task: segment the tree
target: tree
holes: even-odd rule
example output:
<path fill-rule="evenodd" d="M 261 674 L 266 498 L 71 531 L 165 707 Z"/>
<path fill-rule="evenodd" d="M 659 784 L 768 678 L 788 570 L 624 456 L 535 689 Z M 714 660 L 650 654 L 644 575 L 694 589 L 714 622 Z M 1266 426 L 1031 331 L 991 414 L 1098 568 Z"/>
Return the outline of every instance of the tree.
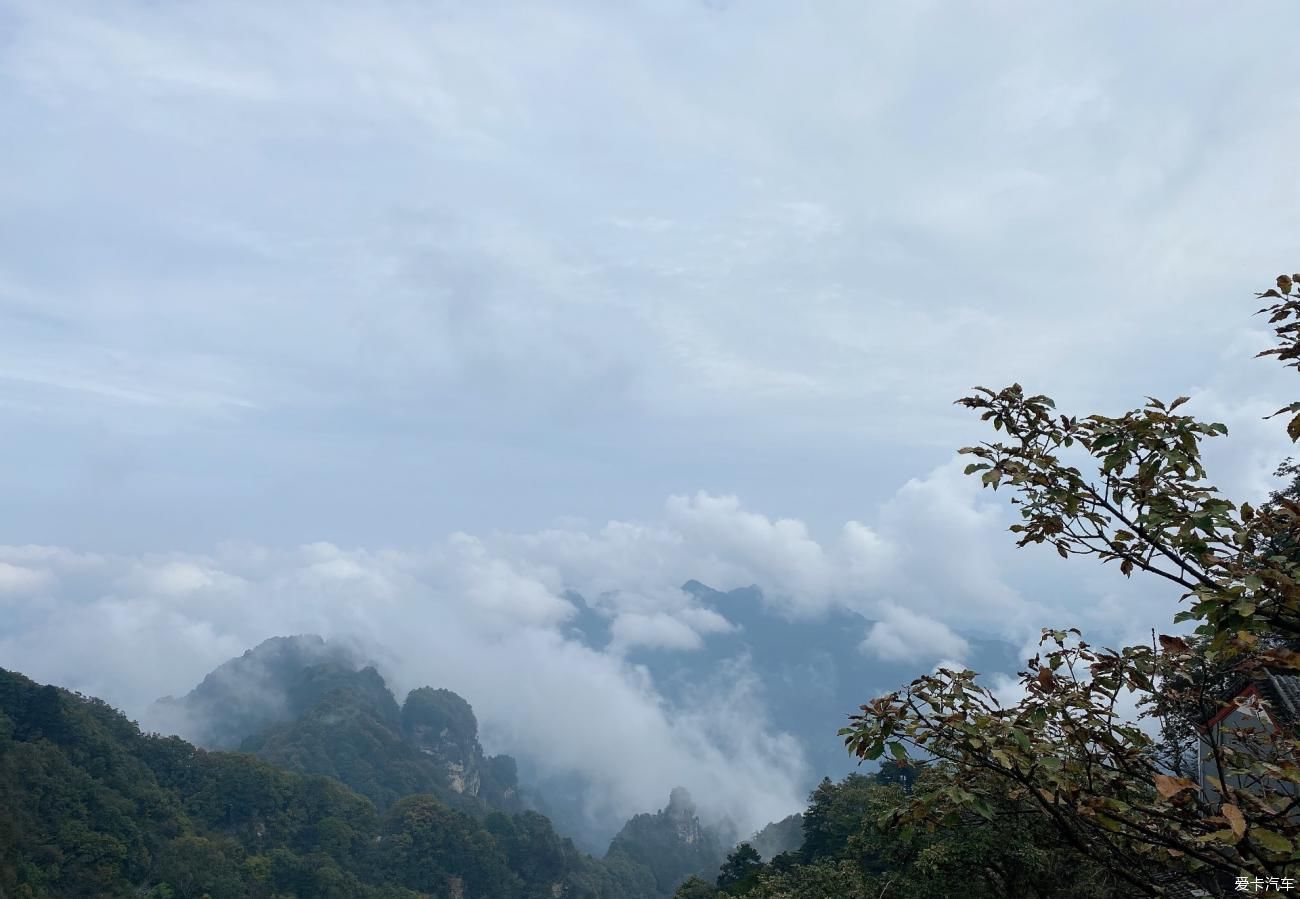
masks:
<path fill-rule="evenodd" d="M 891 758 L 882 762 L 875 776 L 876 783 L 891 785 L 898 785 L 907 793 L 911 792 L 916 779 L 918 769 L 922 767 L 922 763 L 903 763 Z"/>
<path fill-rule="evenodd" d="M 531 887 L 529 894 L 550 895 L 554 884 L 564 880 L 571 866 L 571 860 L 566 851 L 567 845 L 554 831 L 549 820 L 537 812 L 528 811 L 513 817 L 499 812 L 490 813 L 485 823 L 486 827 L 500 846 L 513 871 L 521 877 L 525 887 Z"/>
<path fill-rule="evenodd" d="M 957 402 L 979 413 L 1007 438 L 962 449 L 977 460 L 965 468 L 993 490 L 1009 485 L 1020 510 L 1019 545 L 1049 544 L 1063 557 L 1092 556 L 1128 577 L 1138 570 L 1179 589 L 1188 606 L 1173 621 L 1197 623 L 1193 639 L 1162 635 L 1160 645 L 1094 649 L 1078 630 L 1045 629 L 1041 649 L 1020 675 L 1025 699 L 1005 706 L 969 671 L 943 670 L 866 704 L 842 733 L 850 750 L 862 758 L 909 758 L 908 747 L 949 764 L 956 778 L 949 789 L 917 795 L 897 808 L 893 820 L 901 826 L 951 821 L 973 812 L 990 821 L 997 796 L 1022 802 L 1079 854 L 1105 865 L 1142 895 L 1163 895 L 1170 868 L 1184 872 L 1215 891 L 1239 876 L 1295 876 L 1300 819 L 1300 742 L 1285 728 L 1240 729 L 1209 746 L 1214 773 L 1206 791 L 1173 761 L 1179 754 L 1120 713 L 1121 702 L 1135 693 L 1142 714 L 1175 733 L 1223 704 L 1216 687 L 1262 666 L 1297 669 L 1300 656 L 1291 648 L 1300 636 L 1300 561 L 1290 548 L 1300 545 L 1300 502 L 1282 492 L 1258 509 L 1224 499 L 1209 482 L 1201 457 L 1201 442 L 1226 434 L 1227 427 L 1178 412 L 1189 399 L 1155 400 L 1120 417 L 1059 415 L 1049 397 L 1028 394 L 1017 384 L 999 391 L 981 387 Z M 1300 276 L 1283 276 L 1259 297 L 1275 301 L 1265 309 L 1278 343 L 1262 353 L 1300 369 Z M 1291 440 L 1300 440 L 1299 401 L 1283 408 Z"/>
<path fill-rule="evenodd" d="M 756 849 L 748 842 L 742 842 L 728 856 L 722 866 L 716 881 L 718 888 L 732 894 L 738 894 L 753 883 L 758 872 L 763 866 L 762 860 Z"/>
<path fill-rule="evenodd" d="M 842 854 L 852 839 L 862 831 L 864 820 L 872 820 L 885 810 L 879 807 L 879 797 L 883 795 L 893 796 L 892 792 L 882 794 L 872 789 L 874 785 L 871 778 L 852 772 L 838 785 L 826 777 L 811 794 L 809 805 L 803 817 L 803 843 L 800 854 L 805 861 L 837 857 Z M 865 859 L 864 864 L 873 864 Z"/>
<path fill-rule="evenodd" d="M 503 853 L 492 835 L 463 813 L 449 808 L 431 796 L 417 795 L 401 800 L 384 816 L 381 855 L 385 869 L 394 880 L 411 889 L 438 894 L 449 889 L 448 885 L 453 878 L 463 881 L 470 899 L 512 895 L 519 891 L 520 882 L 508 867 Z"/>
<path fill-rule="evenodd" d="M 715 899 L 719 894 L 718 890 L 698 876 L 692 875 L 678 887 L 674 894 L 674 899 Z"/>
<path fill-rule="evenodd" d="M 162 881 L 172 888 L 177 899 L 198 899 L 204 895 L 213 899 L 234 899 L 246 893 L 237 869 L 231 862 L 230 856 L 238 857 L 238 848 L 200 837 L 186 836 L 172 841 L 164 850 L 159 861 L 159 871 Z"/>
<path fill-rule="evenodd" d="M 141 734 L 137 726 L 107 704 L 0 670 L 0 895 L 41 899 L 70 896 L 233 897 L 320 897 L 324 899 L 414 899 L 418 895 L 442 895 L 457 883 L 469 899 L 504 896 L 534 899 L 562 894 L 570 899 L 647 899 L 658 894 L 651 871 L 617 858 L 610 865 L 594 860 L 554 833 L 548 820 L 535 812 L 478 816 L 449 807 L 430 795 L 415 795 L 393 805 L 381 819 L 373 804 L 334 779 L 290 773 L 242 752 L 204 752 L 178 738 Z M 403 758 L 390 755 L 386 741 L 349 749 L 386 779 Z"/>
<path fill-rule="evenodd" d="M 838 784 L 826 780 L 814 791 L 804 817 L 805 841 L 798 855 L 779 856 L 763 869 L 753 872 L 749 888 L 737 894 L 755 899 L 783 896 L 798 897 L 889 896 L 895 899 L 941 899 L 948 896 L 975 899 L 1046 897 L 1064 899 L 1112 899 L 1132 892 L 1118 890 L 1113 878 L 1095 864 L 1080 858 L 1023 803 L 995 795 L 990 788 L 992 821 L 968 812 L 928 829 L 907 824 L 891 826 L 891 813 L 910 795 L 924 796 L 953 789 L 956 775 L 946 764 L 918 768 L 911 795 L 897 785 L 880 783 L 874 778 L 852 773 Z"/>

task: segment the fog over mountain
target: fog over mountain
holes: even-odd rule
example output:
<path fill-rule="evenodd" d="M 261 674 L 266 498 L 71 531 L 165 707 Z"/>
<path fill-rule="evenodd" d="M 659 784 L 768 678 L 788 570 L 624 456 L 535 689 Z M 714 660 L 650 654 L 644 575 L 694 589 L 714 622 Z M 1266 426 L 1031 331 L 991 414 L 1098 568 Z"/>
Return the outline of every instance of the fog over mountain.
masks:
<path fill-rule="evenodd" d="M 738 2 L 376 3 L 0 1 L 0 408 L 6 443 L 0 474 L 0 667 L 106 699 L 150 727 L 187 729 L 152 706 L 270 637 L 312 633 L 373 663 L 397 696 L 424 685 L 453 690 L 473 704 L 485 752 L 514 754 L 535 784 L 574 784 L 566 814 L 607 832 L 687 787 L 702 816 L 730 819 L 743 835 L 801 810 L 816 780 L 849 767 L 834 729 L 861 702 L 943 662 L 975 665 L 1003 688 L 1044 625 L 1081 626 L 1096 643 L 1142 640 L 1172 612 L 1178 592 L 1063 563 L 1050 551 L 1017 551 L 1003 533 L 1015 510 L 964 476 L 956 448 L 989 436 L 951 403 L 975 384 L 1024 383 L 1072 412 L 1119 412 L 1150 394 L 1190 393 L 1189 413 L 1230 426 L 1232 444 L 1206 448 L 1213 480 L 1231 496 L 1262 497 L 1289 443 L 1264 417 L 1289 401 L 1284 371 L 1249 357 L 1267 343 L 1242 287 L 1293 264 L 1300 195 L 1292 158 L 1300 131 L 1292 76 L 1265 51 L 1300 23 L 1292 4 L 1202 10 L 1170 27 L 1168 10 L 1107 3 L 1072 6 Z"/>
<path fill-rule="evenodd" d="M 1056 558 L 997 545 L 997 524 L 1008 512 L 982 498 L 953 465 L 902 489 L 871 524 L 849 523 L 835 542 L 819 543 L 799 521 L 769 519 L 728 498 L 703 494 L 671 500 L 658 522 L 614 522 L 595 532 L 559 528 L 528 535 L 453 536 L 419 551 L 347 549 L 320 543 L 285 551 L 230 543 L 209 554 L 112 555 L 33 546 L 0 548 L 11 616 L 0 649 L 8 667 L 115 702 L 150 726 L 151 704 L 162 695 L 187 693 L 212 669 L 270 636 L 315 632 L 372 658 L 397 694 L 427 684 L 453 689 L 473 704 L 487 751 L 515 754 L 538 779 L 582 776 L 581 813 L 609 829 L 633 814 L 659 808 L 673 786 L 687 786 L 705 814 L 732 819 L 743 834 L 799 810 L 809 788 L 842 755 L 834 731 L 857 704 L 942 661 L 976 664 L 990 673 L 1015 671 L 1019 648 L 1036 637 L 1036 622 L 1069 615 L 1100 635 L 1120 638 L 1175 601 L 1167 595 L 1141 593 L 1101 574 L 1079 580 L 1073 595 L 1034 594 L 1034 581 L 1059 570 Z M 719 595 L 712 585 L 768 585 Z"/>

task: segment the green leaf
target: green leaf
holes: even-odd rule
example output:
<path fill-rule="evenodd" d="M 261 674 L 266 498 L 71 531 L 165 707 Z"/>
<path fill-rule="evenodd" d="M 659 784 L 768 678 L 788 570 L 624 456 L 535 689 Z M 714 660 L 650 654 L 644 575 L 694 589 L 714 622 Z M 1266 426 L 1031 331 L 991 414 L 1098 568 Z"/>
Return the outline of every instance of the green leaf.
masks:
<path fill-rule="evenodd" d="M 1121 830 L 1122 825 L 1116 820 L 1102 813 L 1097 813 L 1096 818 L 1097 822 L 1104 828 L 1110 831 L 1117 832 Z"/>
<path fill-rule="evenodd" d="M 1218 842 L 1233 843 L 1237 840 L 1232 830 L 1228 829 L 1221 829 L 1208 833 L 1193 838 L 1196 843 Z"/>
<path fill-rule="evenodd" d="M 1258 845 L 1271 851 L 1281 853 L 1292 853 L 1295 848 L 1293 841 L 1282 835 L 1272 831 L 1255 828 L 1249 831 L 1249 838 Z"/>

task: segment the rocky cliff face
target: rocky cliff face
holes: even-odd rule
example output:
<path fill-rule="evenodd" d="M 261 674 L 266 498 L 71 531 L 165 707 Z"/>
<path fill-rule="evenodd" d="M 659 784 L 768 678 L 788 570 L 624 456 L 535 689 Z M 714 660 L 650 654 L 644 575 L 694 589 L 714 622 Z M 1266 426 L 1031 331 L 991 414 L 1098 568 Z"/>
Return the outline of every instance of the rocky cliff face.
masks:
<path fill-rule="evenodd" d="M 678 786 L 671 791 L 668 805 L 662 812 L 680 842 L 685 846 L 695 846 L 706 839 L 706 833 L 697 816 L 695 806 L 687 790 Z"/>
<path fill-rule="evenodd" d="M 460 795 L 478 798 L 493 808 L 516 810 L 522 807 L 519 795 L 516 761 L 509 755 L 486 756 L 478 740 L 476 718 L 469 703 L 452 691 L 425 687 L 410 692 L 402 708 L 402 730 L 405 741 L 438 766 L 449 790 Z"/>
<path fill-rule="evenodd" d="M 462 795 L 479 796 L 486 759 L 477 738 L 477 722 L 469 703 L 452 691 L 425 687 L 412 691 L 408 696 L 402 710 L 402 728 L 406 740 L 420 752 L 434 760 L 442 768 L 449 790 Z"/>

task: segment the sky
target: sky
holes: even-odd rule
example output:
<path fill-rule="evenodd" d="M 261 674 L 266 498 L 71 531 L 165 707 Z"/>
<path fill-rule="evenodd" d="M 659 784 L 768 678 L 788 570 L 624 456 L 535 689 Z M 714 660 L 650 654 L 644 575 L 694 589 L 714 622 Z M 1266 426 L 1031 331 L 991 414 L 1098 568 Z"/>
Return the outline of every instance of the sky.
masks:
<path fill-rule="evenodd" d="M 1044 625 L 1084 624 L 1103 640 L 1126 640 L 1173 615 L 1169 591 L 1010 547 L 1007 500 L 963 479 L 954 449 L 986 435 L 953 401 L 976 384 L 1022 383 L 1076 413 L 1125 411 L 1149 395 L 1194 397 L 1187 411 L 1229 424 L 1231 435 L 1209 449 L 1213 479 L 1233 496 L 1258 498 L 1289 444 L 1265 415 L 1293 399 L 1292 375 L 1252 355 L 1269 344 L 1250 294 L 1298 266 L 1300 98 L 1284 37 L 1300 29 L 1292 4 L 978 4 L 660 0 L 656 2 L 324 2 L 0 0 L 0 421 L 0 665 L 106 697 L 136 715 L 160 694 L 184 692 L 217 663 L 276 633 L 359 634 L 387 651 L 397 684 L 441 681 L 469 697 L 498 749 L 530 732 L 557 766 L 594 766 L 618 809 L 654 808 L 684 779 L 699 799 L 756 822 L 797 809 L 808 772 L 741 665 L 687 706 L 670 706 L 623 652 L 636 645 L 691 651 L 730 624 L 676 589 L 690 577 L 724 590 L 757 582 L 783 614 L 815 616 L 842 604 L 873 618 L 863 651 L 924 666 L 962 654 L 972 635 L 1026 642 Z M 566 589 L 605 594 L 617 641 L 601 652 L 568 641 Z"/>

